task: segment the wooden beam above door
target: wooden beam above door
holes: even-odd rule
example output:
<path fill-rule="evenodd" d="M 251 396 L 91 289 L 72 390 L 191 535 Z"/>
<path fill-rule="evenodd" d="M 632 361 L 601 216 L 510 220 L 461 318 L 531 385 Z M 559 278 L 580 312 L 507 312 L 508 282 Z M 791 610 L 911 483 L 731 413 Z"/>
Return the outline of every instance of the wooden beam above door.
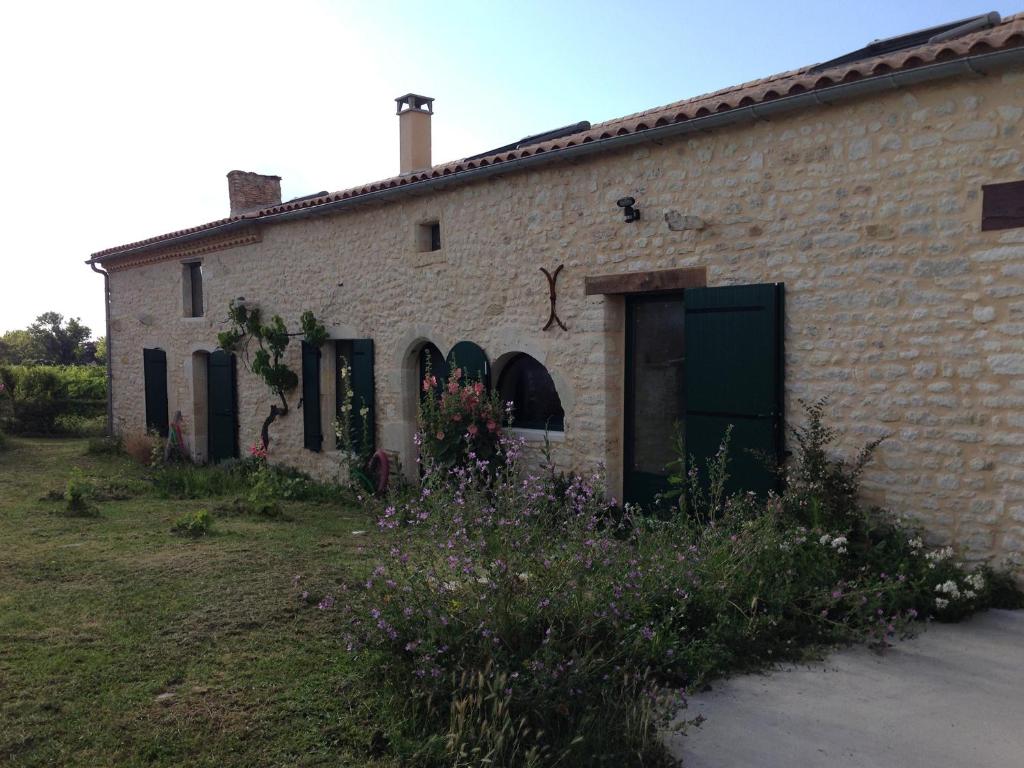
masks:
<path fill-rule="evenodd" d="M 641 272 L 632 272 L 612 275 L 588 276 L 584 278 L 586 295 L 607 295 L 668 292 L 681 291 L 688 288 L 705 287 L 707 283 L 707 267 L 700 266 Z"/>

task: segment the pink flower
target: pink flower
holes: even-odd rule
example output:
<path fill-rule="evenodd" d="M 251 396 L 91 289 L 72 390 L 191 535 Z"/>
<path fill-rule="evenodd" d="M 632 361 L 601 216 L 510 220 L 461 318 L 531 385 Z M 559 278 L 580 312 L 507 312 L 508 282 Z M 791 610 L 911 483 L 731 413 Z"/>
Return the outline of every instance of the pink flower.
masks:
<path fill-rule="evenodd" d="M 436 434 L 436 439 L 441 440 L 443 440 L 446 434 L 442 431 L 438 431 Z"/>
<path fill-rule="evenodd" d="M 482 382 L 476 382 L 473 386 L 474 392 L 478 395 L 482 395 L 484 388 Z"/>
<path fill-rule="evenodd" d="M 457 368 L 453 371 L 452 376 L 455 381 L 457 381 L 461 378 L 462 374 L 462 370 L 461 368 Z"/>
<path fill-rule="evenodd" d="M 456 413 L 452 415 L 451 419 L 453 422 L 457 422 L 461 421 L 462 417 L 461 414 Z"/>
<path fill-rule="evenodd" d="M 425 376 L 422 386 L 423 391 L 426 392 L 430 391 L 436 384 L 436 379 L 433 375 L 426 377 Z"/>
<path fill-rule="evenodd" d="M 487 423 L 487 428 L 490 432 L 494 432 L 496 430 L 497 426 L 495 421 L 491 420 L 490 419 Z"/>
<path fill-rule="evenodd" d="M 448 385 L 448 393 L 455 394 L 459 391 L 459 387 L 456 381 L 451 381 Z"/>
<path fill-rule="evenodd" d="M 477 434 L 478 428 L 475 424 L 471 424 L 467 429 L 468 434 L 473 437 Z"/>

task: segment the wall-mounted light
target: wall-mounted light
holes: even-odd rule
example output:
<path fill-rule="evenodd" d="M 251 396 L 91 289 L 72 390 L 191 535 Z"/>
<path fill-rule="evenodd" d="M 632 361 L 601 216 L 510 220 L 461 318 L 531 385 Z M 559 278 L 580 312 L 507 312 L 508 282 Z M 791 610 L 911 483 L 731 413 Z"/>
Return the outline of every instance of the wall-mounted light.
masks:
<path fill-rule="evenodd" d="M 617 202 L 617 206 L 624 209 L 625 222 L 628 223 L 638 221 L 641 217 L 640 210 L 635 206 L 636 202 L 633 197 L 622 197 Z"/>

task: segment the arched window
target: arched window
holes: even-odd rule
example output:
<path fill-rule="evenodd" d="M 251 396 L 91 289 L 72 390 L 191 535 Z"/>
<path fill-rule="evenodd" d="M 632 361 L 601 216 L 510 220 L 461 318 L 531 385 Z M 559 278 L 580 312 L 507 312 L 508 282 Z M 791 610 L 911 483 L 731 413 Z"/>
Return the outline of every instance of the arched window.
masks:
<path fill-rule="evenodd" d="M 514 415 L 513 426 L 517 428 L 534 429 L 545 429 L 555 432 L 564 431 L 564 412 L 552 379 L 546 368 L 534 358 L 522 352 L 509 360 L 501 372 L 498 387 L 503 402 L 511 401 L 514 405 Z"/>

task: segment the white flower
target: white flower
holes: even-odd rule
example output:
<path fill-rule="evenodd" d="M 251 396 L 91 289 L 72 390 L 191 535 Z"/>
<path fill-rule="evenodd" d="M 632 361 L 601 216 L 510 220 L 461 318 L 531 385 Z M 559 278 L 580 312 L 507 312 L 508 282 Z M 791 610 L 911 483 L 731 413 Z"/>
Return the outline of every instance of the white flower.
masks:
<path fill-rule="evenodd" d="M 964 594 L 965 599 L 971 600 L 976 599 L 977 593 L 972 590 L 967 590 Z"/>
<path fill-rule="evenodd" d="M 820 537 L 819 542 L 822 545 L 828 545 L 832 537 L 826 533 Z"/>
<path fill-rule="evenodd" d="M 936 598 L 935 603 L 936 607 L 941 610 L 945 608 L 949 605 L 949 601 L 945 599 L 941 598 Z"/>
<path fill-rule="evenodd" d="M 523 572 L 518 574 L 518 580 L 524 583 L 528 581 L 531 575 L 527 572 Z"/>
<path fill-rule="evenodd" d="M 985 579 L 981 573 L 974 573 L 966 576 L 965 579 L 966 583 L 976 591 L 982 591 L 985 587 Z"/>
<path fill-rule="evenodd" d="M 912 550 L 920 550 L 924 546 L 921 537 L 916 537 L 909 540 L 908 543 Z"/>
<path fill-rule="evenodd" d="M 936 586 L 935 589 L 938 592 L 948 594 L 952 599 L 956 599 L 960 597 L 960 591 L 958 586 L 954 580 L 949 580 Z"/>
<path fill-rule="evenodd" d="M 847 552 L 846 544 L 848 543 L 846 536 L 838 536 L 832 540 L 831 545 L 833 549 L 842 554 Z"/>

